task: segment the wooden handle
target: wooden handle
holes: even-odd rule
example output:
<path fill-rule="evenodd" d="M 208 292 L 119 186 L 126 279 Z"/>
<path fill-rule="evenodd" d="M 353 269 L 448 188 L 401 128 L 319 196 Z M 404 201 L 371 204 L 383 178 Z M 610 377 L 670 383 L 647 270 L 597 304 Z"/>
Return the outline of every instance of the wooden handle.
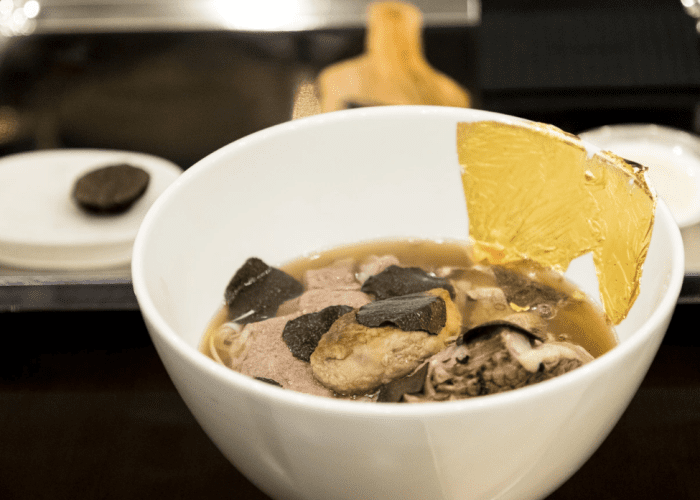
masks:
<path fill-rule="evenodd" d="M 421 104 L 468 107 L 470 103 L 469 93 L 449 77 L 431 67 L 423 55 L 422 40 L 422 14 L 415 6 L 402 2 L 378 2 L 370 5 L 368 15 L 368 24 L 365 51 L 362 55 L 330 66 L 321 72 L 318 78 L 318 85 L 323 112 L 361 106 L 411 104 Z"/>

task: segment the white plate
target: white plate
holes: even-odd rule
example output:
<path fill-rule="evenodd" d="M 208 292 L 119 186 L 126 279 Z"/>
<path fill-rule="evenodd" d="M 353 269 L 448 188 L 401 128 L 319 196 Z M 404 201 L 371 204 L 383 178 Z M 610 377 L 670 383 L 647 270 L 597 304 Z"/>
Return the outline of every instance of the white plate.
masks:
<path fill-rule="evenodd" d="M 691 226 L 700 222 L 700 138 L 680 130 L 651 124 L 634 125 L 630 124 L 605 126 L 579 134 L 582 139 L 603 149 L 608 150 L 626 159 L 631 160 L 649 167 L 649 178 L 658 195 L 666 202 L 680 228 Z"/>
<path fill-rule="evenodd" d="M 129 263 L 134 239 L 142 220 L 151 204 L 182 172 L 181 168 L 165 159 L 141 153 L 111 150 L 65 149 L 21 153 L 0 158 L 0 262 L 13 266 L 40 269 L 90 269 L 110 267 Z M 146 170 L 151 176 L 147 191 L 127 212 L 117 215 L 91 215 L 80 209 L 71 196 L 74 183 L 83 173 L 104 166 L 119 163 L 128 163 Z"/>

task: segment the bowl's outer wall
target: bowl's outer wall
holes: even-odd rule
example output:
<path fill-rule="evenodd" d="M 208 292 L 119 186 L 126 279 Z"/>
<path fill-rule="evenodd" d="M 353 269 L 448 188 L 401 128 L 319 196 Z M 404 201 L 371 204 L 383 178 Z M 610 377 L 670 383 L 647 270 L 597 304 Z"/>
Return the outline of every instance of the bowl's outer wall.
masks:
<path fill-rule="evenodd" d="M 479 119 L 504 119 L 491 113 L 441 108 L 405 108 L 388 111 L 361 111 L 333 114 L 269 129 L 220 150 L 186 172 L 149 214 L 137 239 L 134 261 L 134 286 L 155 346 L 180 394 L 211 439 L 235 466 L 271 497 L 287 500 L 380 498 L 431 499 L 541 498 L 573 474 L 607 436 L 635 393 L 654 356 L 671 316 L 682 278 L 682 249 L 678 231 L 665 207 L 659 215 L 646 265 L 640 298 L 619 330 L 623 345 L 573 373 L 514 393 L 468 401 L 392 411 L 390 405 L 371 405 L 314 398 L 272 388 L 232 372 L 194 352 L 204 328 L 221 301 L 223 289 L 237 267 L 252 254 L 275 264 L 319 248 L 384 236 L 419 236 L 433 238 L 465 238 L 467 223 L 455 148 L 455 122 Z"/>
<path fill-rule="evenodd" d="M 610 368 L 560 390 L 539 394 L 495 412 L 488 408 L 472 407 L 462 413 L 430 418 L 358 418 L 356 414 L 328 413 L 267 399 L 250 397 L 218 378 L 212 378 L 190 366 L 183 367 L 181 359 L 167 347 L 160 346 L 158 350 L 178 390 L 200 424 L 224 455 L 255 484 L 273 498 L 309 500 L 379 498 L 432 499 L 481 499 L 498 498 L 518 500 L 541 498 L 569 478 L 599 446 L 618 420 L 636 390 L 658 347 L 658 342 L 651 342 L 625 359 L 631 367 L 622 373 Z"/>

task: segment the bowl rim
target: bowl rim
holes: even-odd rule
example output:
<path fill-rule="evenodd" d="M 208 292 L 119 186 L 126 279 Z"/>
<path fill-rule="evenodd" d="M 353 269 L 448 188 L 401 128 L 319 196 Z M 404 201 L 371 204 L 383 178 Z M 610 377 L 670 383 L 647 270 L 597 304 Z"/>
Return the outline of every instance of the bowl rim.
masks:
<path fill-rule="evenodd" d="M 651 123 L 614 123 L 579 132 L 579 137 L 584 141 L 594 144 L 604 150 L 609 151 L 614 150 L 616 144 L 627 142 L 673 148 L 679 147 L 681 152 L 700 163 L 700 136 L 683 130 L 663 125 Z M 693 226 L 700 222 L 700 204 L 689 208 L 676 222 L 681 229 Z M 671 167 L 671 170 L 676 169 L 684 172 L 690 177 L 696 180 L 696 189 L 693 193 L 693 201 L 697 201 L 700 196 L 700 165 L 687 165 L 683 167 Z M 650 168 L 655 168 L 651 164 L 646 166 Z"/>
<path fill-rule="evenodd" d="M 657 204 L 656 223 L 662 222 L 670 234 L 668 244 L 672 250 L 670 275 L 667 284 L 667 292 L 651 315 L 630 338 L 591 362 L 565 375 L 512 391 L 462 400 L 416 404 L 363 402 L 312 395 L 281 388 L 256 380 L 217 363 L 184 341 L 168 324 L 159 312 L 150 296 L 145 282 L 144 255 L 152 228 L 162 216 L 169 203 L 187 184 L 190 178 L 202 175 L 209 170 L 216 167 L 220 160 L 235 151 L 275 137 L 292 129 L 313 128 L 358 117 L 381 119 L 389 117 L 442 115 L 474 121 L 489 119 L 507 123 L 533 123 L 525 119 L 488 111 L 465 108 L 452 108 L 433 106 L 391 106 L 347 110 L 308 117 L 276 125 L 239 139 L 210 154 L 185 171 L 154 203 L 146 215 L 135 240 L 132 261 L 132 281 L 136 297 L 143 316 L 152 327 L 148 329 L 151 336 L 156 336 L 199 372 L 221 383 L 232 387 L 246 395 L 283 405 L 301 408 L 316 412 L 326 412 L 369 417 L 389 417 L 398 419 L 459 414 L 511 405 L 529 399 L 538 394 L 555 393 L 596 373 L 608 371 L 648 341 L 656 329 L 670 316 L 677 302 L 684 276 L 684 251 L 680 231 L 665 203 L 661 199 Z M 589 152 L 596 152 L 602 148 L 583 142 Z"/>

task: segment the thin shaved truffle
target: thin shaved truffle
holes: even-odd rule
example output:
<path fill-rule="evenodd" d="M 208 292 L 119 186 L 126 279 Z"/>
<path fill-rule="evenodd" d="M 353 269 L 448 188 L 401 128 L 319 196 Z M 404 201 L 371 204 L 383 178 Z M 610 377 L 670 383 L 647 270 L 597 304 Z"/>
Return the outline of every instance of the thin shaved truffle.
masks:
<path fill-rule="evenodd" d="M 372 302 L 361 307 L 358 311 L 356 317 L 358 323 L 368 327 L 394 326 L 404 331 L 423 331 L 436 336 L 445 325 L 447 315 L 445 302 L 441 298 L 431 294 L 424 294 L 420 293 L 400 296 Z"/>
<path fill-rule="evenodd" d="M 361 291 L 375 296 L 377 300 L 380 300 L 392 297 L 427 291 L 436 288 L 442 288 L 447 290 L 453 299 L 455 295 L 454 287 L 445 279 L 436 277 L 417 267 L 400 267 L 392 264 L 380 273 L 369 277 L 362 285 Z"/>
<path fill-rule="evenodd" d="M 493 268 L 496 279 L 499 286 L 503 291 L 508 301 L 522 308 L 528 308 L 536 306 L 540 304 L 548 304 L 555 306 L 566 300 L 566 295 L 547 285 L 528 278 L 521 274 L 500 266 L 494 266 Z"/>
<path fill-rule="evenodd" d="M 299 359 L 308 362 L 312 353 L 314 352 L 322 335 L 327 332 L 334 322 L 343 315 L 352 311 L 353 307 L 342 305 L 334 305 L 317 312 L 303 315 L 289 321 L 285 325 L 282 336 L 285 342 L 294 356 Z"/>
<path fill-rule="evenodd" d="M 247 260 L 241 268 L 234 274 L 227 287 L 224 295 L 228 310 L 228 318 L 232 321 L 242 324 L 260 321 L 275 316 L 280 305 L 284 302 L 303 294 L 303 285 L 291 276 L 280 270 L 269 266 L 260 259 L 254 257 Z"/>

